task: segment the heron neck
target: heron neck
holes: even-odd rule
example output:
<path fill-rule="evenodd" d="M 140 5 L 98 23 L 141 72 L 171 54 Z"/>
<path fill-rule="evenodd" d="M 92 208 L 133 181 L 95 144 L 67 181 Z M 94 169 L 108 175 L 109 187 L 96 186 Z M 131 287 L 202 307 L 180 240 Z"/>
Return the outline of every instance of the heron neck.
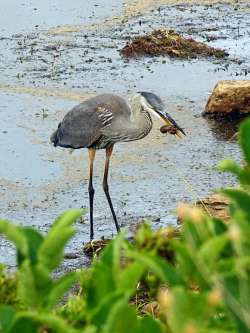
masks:
<path fill-rule="evenodd" d="M 136 108 L 133 112 L 132 117 L 132 121 L 134 129 L 139 135 L 140 137 L 141 135 L 143 136 L 147 135 L 150 131 L 152 127 L 152 120 L 150 115 L 148 111 L 145 110 L 140 107 L 141 108 Z"/>

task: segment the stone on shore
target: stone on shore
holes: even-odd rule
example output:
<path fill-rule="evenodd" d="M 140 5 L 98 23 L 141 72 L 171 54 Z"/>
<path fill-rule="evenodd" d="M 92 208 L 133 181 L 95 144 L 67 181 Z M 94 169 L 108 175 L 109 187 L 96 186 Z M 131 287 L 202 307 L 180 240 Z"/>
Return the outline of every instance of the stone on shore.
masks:
<path fill-rule="evenodd" d="M 224 81 L 219 81 L 216 85 L 207 103 L 203 114 L 206 115 L 220 116 L 221 115 L 244 115 L 250 113 L 250 80 L 226 80 Z"/>

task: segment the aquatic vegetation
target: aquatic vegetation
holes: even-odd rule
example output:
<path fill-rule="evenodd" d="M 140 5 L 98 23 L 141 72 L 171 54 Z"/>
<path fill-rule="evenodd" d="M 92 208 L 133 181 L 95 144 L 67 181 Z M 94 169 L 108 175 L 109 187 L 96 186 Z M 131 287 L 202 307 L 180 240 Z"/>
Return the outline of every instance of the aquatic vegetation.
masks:
<path fill-rule="evenodd" d="M 120 50 L 121 54 L 127 57 L 133 57 L 145 55 L 149 55 L 153 56 L 160 55 L 167 55 L 170 57 L 183 59 L 184 58 L 209 57 L 213 56 L 217 58 L 223 58 L 229 55 L 223 50 L 215 48 L 209 46 L 204 43 L 198 42 L 191 38 L 186 38 L 182 36 L 176 32 L 172 30 L 159 29 L 153 31 L 147 35 L 134 38 L 133 40 L 129 42 Z"/>

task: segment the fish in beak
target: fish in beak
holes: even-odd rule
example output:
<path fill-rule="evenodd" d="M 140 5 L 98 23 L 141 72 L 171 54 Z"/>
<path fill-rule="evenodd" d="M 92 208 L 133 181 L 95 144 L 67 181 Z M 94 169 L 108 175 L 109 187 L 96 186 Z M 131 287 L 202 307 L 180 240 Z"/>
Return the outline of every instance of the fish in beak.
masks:
<path fill-rule="evenodd" d="M 166 124 L 166 125 L 161 127 L 161 132 L 163 133 L 167 133 L 174 134 L 176 137 L 181 138 L 186 135 L 184 131 L 176 122 L 165 110 L 165 106 L 162 100 L 156 95 L 152 93 L 148 92 L 138 92 L 141 96 L 141 103 L 143 107 L 144 108 L 148 111 L 151 112 L 163 120 Z"/>
<path fill-rule="evenodd" d="M 176 122 L 167 112 L 163 112 L 158 110 L 155 110 L 155 111 L 159 116 L 166 124 L 166 125 L 161 127 L 161 129 L 160 129 L 162 133 L 167 133 L 167 132 L 174 135 L 179 138 L 181 138 L 186 135 L 184 131 Z"/>

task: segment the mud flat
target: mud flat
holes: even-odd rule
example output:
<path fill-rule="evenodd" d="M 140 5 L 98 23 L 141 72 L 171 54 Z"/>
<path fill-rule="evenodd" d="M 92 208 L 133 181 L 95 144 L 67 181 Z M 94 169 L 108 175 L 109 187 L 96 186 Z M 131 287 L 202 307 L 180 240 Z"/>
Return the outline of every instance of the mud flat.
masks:
<path fill-rule="evenodd" d="M 93 31 L 85 29 L 52 35 L 47 33 L 56 25 L 49 22 L 30 31 L 26 26 L 20 32 L 11 34 L 1 31 L 0 50 L 0 125 L 0 166 L 1 216 L 28 225 L 34 226 L 45 232 L 54 218 L 64 210 L 75 207 L 88 207 L 87 177 L 88 173 L 87 154 L 85 150 L 75 152 L 70 155 L 67 150 L 53 148 L 49 143 L 50 134 L 67 110 L 88 96 L 106 91 L 112 91 L 125 95 L 134 91 L 152 91 L 159 94 L 166 102 L 169 112 L 185 130 L 188 136 L 182 140 L 177 140 L 171 136 L 163 136 L 158 129 L 163 125 L 156 120 L 151 134 L 143 140 L 131 143 L 117 144 L 111 166 L 110 190 L 120 223 L 132 232 L 139 220 L 145 217 L 150 218 L 155 228 L 176 223 L 175 208 L 180 201 L 196 201 L 206 196 L 215 188 L 234 184 L 235 180 L 215 171 L 214 167 L 223 157 L 230 156 L 240 160 L 240 152 L 233 136 L 238 124 L 219 124 L 201 117 L 208 96 L 218 80 L 235 79 L 249 79 L 249 35 L 247 23 L 250 18 L 249 5 L 242 3 L 231 5 L 221 4 L 211 5 L 163 5 L 129 18 L 123 22 L 119 20 L 106 28 Z M 130 39 L 160 27 L 172 29 L 183 35 L 225 50 L 229 53 L 228 59 L 177 60 L 162 56 L 124 60 L 118 52 Z M 104 152 L 98 152 L 94 180 L 96 189 L 95 210 L 95 222 L 96 238 L 113 236 L 115 229 L 101 186 Z M 77 255 L 65 261 L 64 269 L 82 265 L 87 260 L 81 253 L 82 242 L 88 240 L 89 234 L 88 216 L 77 224 L 77 234 L 67 249 Z M 5 240 L 0 239 L 0 260 L 13 267 L 15 263 L 13 250 Z M 74 19 L 59 11 L 57 25 L 75 25 Z M 97 23 L 104 20 L 104 10 L 100 15 L 96 12 L 95 19 Z M 123 10 L 115 0 L 114 5 L 118 4 L 117 15 Z"/>

